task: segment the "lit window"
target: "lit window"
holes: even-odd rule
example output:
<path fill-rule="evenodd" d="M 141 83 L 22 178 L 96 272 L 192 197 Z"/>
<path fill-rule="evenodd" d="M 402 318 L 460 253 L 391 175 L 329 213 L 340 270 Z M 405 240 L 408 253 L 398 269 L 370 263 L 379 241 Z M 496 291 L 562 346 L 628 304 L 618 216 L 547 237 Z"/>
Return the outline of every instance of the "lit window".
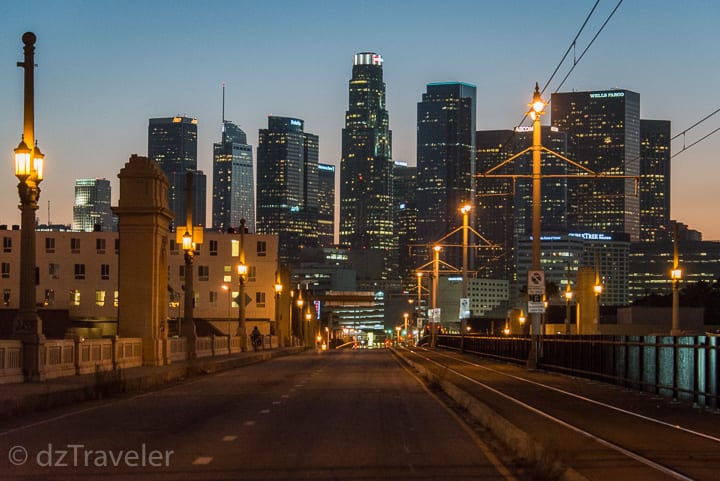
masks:
<path fill-rule="evenodd" d="M 103 290 L 97 290 L 95 294 L 95 302 L 97 306 L 104 306 L 105 302 L 105 298 L 106 292 Z"/>
<path fill-rule="evenodd" d="M 70 293 L 70 300 L 69 298 L 70 305 L 75 306 L 79 306 L 80 304 L 80 291 L 78 290 L 71 290 Z"/>

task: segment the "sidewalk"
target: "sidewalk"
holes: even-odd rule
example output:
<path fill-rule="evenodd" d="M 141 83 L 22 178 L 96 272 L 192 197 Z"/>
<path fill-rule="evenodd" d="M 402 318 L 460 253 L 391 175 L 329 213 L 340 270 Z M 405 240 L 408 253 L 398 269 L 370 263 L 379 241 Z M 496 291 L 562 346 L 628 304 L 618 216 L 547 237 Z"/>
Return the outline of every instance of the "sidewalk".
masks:
<path fill-rule="evenodd" d="M 195 376 L 223 371 L 303 351 L 303 347 L 290 347 L 253 352 L 246 352 L 223 356 L 203 358 L 161 366 L 140 367 L 83 375 L 67 376 L 42 382 L 5 384 L 0 385 L 0 419 L 27 414 L 61 406 L 117 395 L 123 392 L 141 391 Z"/>

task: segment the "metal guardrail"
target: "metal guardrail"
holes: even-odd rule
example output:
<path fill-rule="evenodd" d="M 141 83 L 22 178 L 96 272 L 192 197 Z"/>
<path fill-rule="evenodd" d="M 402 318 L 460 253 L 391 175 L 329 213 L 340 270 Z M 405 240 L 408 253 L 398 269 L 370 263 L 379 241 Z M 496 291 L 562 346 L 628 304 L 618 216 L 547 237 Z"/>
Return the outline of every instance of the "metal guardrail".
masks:
<path fill-rule="evenodd" d="M 612 383 L 680 400 L 689 401 L 696 405 L 717 409 L 720 405 L 720 336 L 573 336 L 541 336 L 538 368 Z M 509 362 L 526 363 L 530 352 L 531 339 L 527 337 L 505 337 L 465 336 L 464 346 L 466 351 Z M 460 349 L 460 336 L 440 335 L 437 345 L 454 349 Z"/>

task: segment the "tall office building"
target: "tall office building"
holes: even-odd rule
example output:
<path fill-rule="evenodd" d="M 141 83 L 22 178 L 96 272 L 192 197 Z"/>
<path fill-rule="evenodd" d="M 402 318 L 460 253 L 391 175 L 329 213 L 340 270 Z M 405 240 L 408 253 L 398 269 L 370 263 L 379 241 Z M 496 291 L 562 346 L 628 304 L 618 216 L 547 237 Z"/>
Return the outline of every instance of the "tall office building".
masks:
<path fill-rule="evenodd" d="M 670 176 L 671 170 L 670 151 L 671 121 L 640 119 L 640 181 L 639 185 L 640 207 L 640 240 L 652 242 L 665 235 L 670 224 Z"/>
<path fill-rule="evenodd" d="M 255 202 L 252 147 L 248 145 L 246 133 L 236 125 L 228 121 L 223 121 L 223 128 L 221 142 L 213 144 L 213 187 L 212 210 L 212 228 L 218 230 L 225 230 L 239 227 L 241 219 L 245 219 L 245 225 L 249 232 L 255 232 Z"/>
<path fill-rule="evenodd" d="M 393 225 L 391 133 L 389 129 L 389 119 L 385 104 L 385 84 L 383 80 L 382 58 L 378 53 L 355 53 L 353 60 L 352 77 L 349 82 L 349 106 L 345 116 L 345 127 L 342 131 L 342 154 L 340 178 L 340 245 L 356 249 L 369 249 L 382 251 L 384 265 L 377 279 L 387 279 L 395 275 L 397 271 L 392 264 L 393 252 L 396 248 Z"/>
<path fill-rule="evenodd" d="M 335 215 L 335 166 L 327 164 L 318 164 L 318 180 L 319 184 L 318 193 L 318 247 L 332 247 L 335 243 L 334 239 L 335 223 L 334 219 Z"/>
<path fill-rule="evenodd" d="M 597 173 L 635 177 L 640 175 L 640 97 L 638 93 L 626 90 L 556 93 L 551 96 L 551 116 L 552 124 L 568 134 L 568 152 L 571 159 Z M 569 179 L 568 218 L 569 227 L 572 231 L 606 233 L 627 233 L 634 242 L 640 238 L 640 223 L 639 200 L 635 190 L 635 178 L 603 179 L 588 178 L 584 179 Z"/>
<path fill-rule="evenodd" d="M 155 118 L 149 120 L 148 135 L 148 157 L 158 163 L 168 178 L 169 184 L 169 207 L 174 215 L 173 226 L 184 225 L 186 221 L 186 174 L 190 171 L 193 175 L 193 203 L 192 210 L 193 224 L 205 226 L 206 220 L 206 177 L 202 171 L 197 170 L 197 119 L 179 117 Z"/>
<path fill-rule="evenodd" d="M 72 230 L 90 232 L 97 230 L 106 231 L 114 231 L 114 227 L 113 216 L 111 208 L 111 185 L 109 180 L 103 179 L 76 179 L 75 184 L 75 193 L 73 209 L 73 217 Z"/>
<path fill-rule="evenodd" d="M 464 83 L 451 82 L 427 84 L 427 89 L 417 107 L 417 232 L 419 244 L 429 246 L 462 224 L 462 216 L 458 210 L 467 203 L 473 204 L 475 164 L 476 96 L 476 86 Z M 446 250 L 443 256 L 444 260 L 458 269 L 462 266 L 462 252 L 460 248 Z M 420 249 L 420 255 L 430 260 L 431 248 Z M 471 216 L 475 218 L 475 213 L 471 210 Z"/>
<path fill-rule="evenodd" d="M 317 246 L 318 238 L 318 136 L 304 132 L 304 122 L 300 119 L 272 116 L 268 117 L 268 129 L 260 129 L 257 151 L 257 184 L 258 188 L 257 201 L 257 231 L 261 234 L 279 234 L 280 261 L 284 263 L 296 263 L 300 258 L 299 248 Z"/>
<path fill-rule="evenodd" d="M 398 263 L 400 276 L 405 282 L 405 286 L 416 282 L 415 270 L 421 265 L 428 261 L 418 256 L 416 247 L 418 243 L 417 238 L 417 167 L 409 167 L 406 162 L 394 161 L 394 185 L 393 189 L 395 228 L 398 241 Z"/>

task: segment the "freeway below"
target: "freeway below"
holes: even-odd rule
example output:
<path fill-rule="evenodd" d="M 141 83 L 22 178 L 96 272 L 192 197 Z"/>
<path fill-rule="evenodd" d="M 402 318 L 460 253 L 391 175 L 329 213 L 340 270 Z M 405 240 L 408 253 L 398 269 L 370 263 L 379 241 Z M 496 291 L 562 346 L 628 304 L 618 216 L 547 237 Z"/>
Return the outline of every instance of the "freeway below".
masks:
<path fill-rule="evenodd" d="M 505 481 L 517 479 L 474 430 L 470 429 L 387 350 L 350 350 L 323 353 L 309 352 L 279 358 L 214 375 L 198 377 L 157 390 L 73 406 L 0 422 L 0 479 L 7 480 L 283 480 L 472 480 Z"/>

